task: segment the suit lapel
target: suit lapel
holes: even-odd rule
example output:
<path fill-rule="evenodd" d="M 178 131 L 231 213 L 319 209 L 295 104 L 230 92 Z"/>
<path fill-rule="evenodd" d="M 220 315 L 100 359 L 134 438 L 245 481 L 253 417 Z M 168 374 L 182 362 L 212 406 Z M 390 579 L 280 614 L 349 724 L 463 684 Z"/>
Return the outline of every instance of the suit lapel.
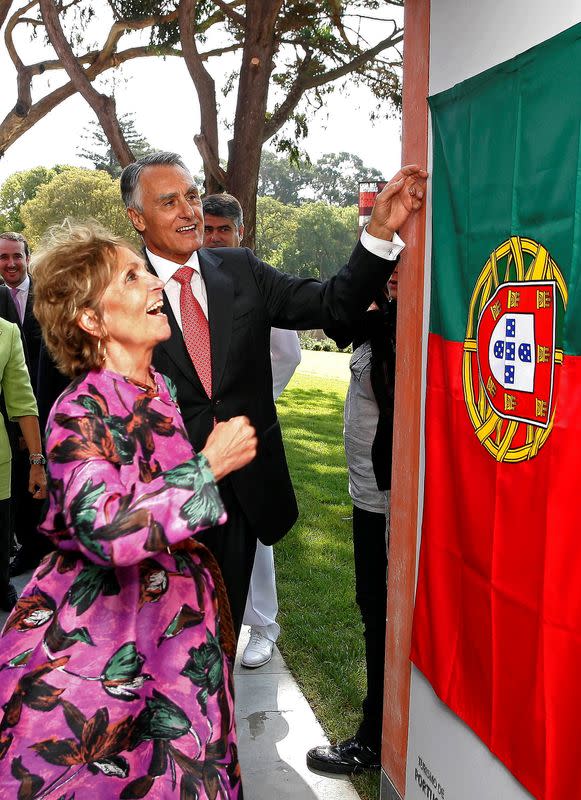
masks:
<path fill-rule="evenodd" d="M 206 287 L 208 307 L 212 364 L 212 389 L 213 395 L 219 388 L 225 366 L 231 336 L 233 307 L 233 286 L 228 276 L 219 269 L 222 259 L 204 248 L 198 254 L 202 276 Z M 172 311 L 169 301 L 164 293 L 164 311 L 167 315 L 172 334 L 168 340 L 157 345 L 165 351 L 189 381 L 196 383 L 200 391 L 205 393 L 186 348 L 182 333 Z M 149 271 L 156 272 L 144 253 Z"/>
<path fill-rule="evenodd" d="M 208 306 L 212 364 L 212 390 L 214 394 L 219 390 L 225 367 L 230 343 L 232 327 L 234 289 L 230 278 L 220 267 L 223 259 L 207 249 L 202 249 L 198 253 L 202 276 L 206 287 Z"/>

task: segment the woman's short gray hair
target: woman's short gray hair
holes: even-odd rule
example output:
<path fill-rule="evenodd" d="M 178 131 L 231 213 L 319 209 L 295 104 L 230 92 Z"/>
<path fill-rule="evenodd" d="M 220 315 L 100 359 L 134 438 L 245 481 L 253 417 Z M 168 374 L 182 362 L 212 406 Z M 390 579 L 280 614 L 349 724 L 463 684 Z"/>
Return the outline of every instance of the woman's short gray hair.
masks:
<path fill-rule="evenodd" d="M 132 208 L 139 212 L 143 211 L 141 200 L 140 186 L 139 183 L 142 171 L 147 167 L 164 165 L 179 167 L 187 171 L 187 168 L 182 159 L 178 154 L 167 151 L 160 151 L 143 157 L 125 167 L 121 174 L 120 181 L 121 195 L 126 208 Z"/>

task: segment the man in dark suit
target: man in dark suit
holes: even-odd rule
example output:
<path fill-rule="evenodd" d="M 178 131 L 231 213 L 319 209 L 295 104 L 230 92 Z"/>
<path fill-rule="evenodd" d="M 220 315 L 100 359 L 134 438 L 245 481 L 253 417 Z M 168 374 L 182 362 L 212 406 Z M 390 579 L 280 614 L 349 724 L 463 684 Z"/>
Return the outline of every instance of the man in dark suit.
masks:
<path fill-rule="evenodd" d="M 26 343 L 29 370 L 33 389 L 36 384 L 39 352 L 42 337 L 39 325 L 33 313 L 33 284 L 28 271 L 30 259 L 30 252 L 28 243 L 22 234 L 14 232 L 2 232 L 0 236 L 0 274 L 11 294 L 18 313 L 18 322 L 22 329 Z"/>
<path fill-rule="evenodd" d="M 20 328 L 21 326 L 19 314 L 13 301 L 11 293 L 7 286 L 0 284 L 0 317 L 6 320 L 17 324 Z"/>
<path fill-rule="evenodd" d="M 23 335 L 28 368 L 32 387 L 36 390 L 41 334 L 40 327 L 33 313 L 33 285 L 28 271 L 30 254 L 28 243 L 22 234 L 14 232 L 1 232 L 0 237 L 0 273 L 13 300 L 17 313 L 17 320 Z M 10 568 L 12 576 L 18 575 L 36 566 L 49 548 L 48 540 L 37 532 L 43 501 L 31 499 L 28 490 L 29 454 L 17 426 L 11 426 L 10 435 L 13 453 L 12 466 L 12 488 L 11 509 L 15 535 L 21 546 Z"/>
<path fill-rule="evenodd" d="M 426 172 L 415 166 L 403 168 L 378 198 L 368 230 L 356 246 L 348 264 L 326 283 L 289 276 L 261 262 L 248 248 L 203 249 L 204 225 L 200 196 L 189 171 L 176 153 L 155 153 L 127 166 L 121 175 L 121 192 L 132 224 L 141 235 L 149 264 L 165 283 L 166 310 L 172 330 L 172 338 L 156 347 L 154 366 L 173 380 L 187 430 L 195 450 L 201 450 L 216 420 L 221 421 L 240 414 L 248 416 L 258 432 L 259 452 L 253 462 L 220 484 L 228 515 L 228 524 L 201 535 L 220 563 L 230 600 L 236 631 L 240 631 L 258 535 L 265 544 L 274 544 L 292 528 L 298 513 L 272 394 L 270 351 L 270 327 L 301 329 L 332 327 L 335 322 L 351 322 L 363 313 L 392 270 L 385 259 L 397 257 L 399 250 L 390 243 L 395 231 L 421 203 Z"/>

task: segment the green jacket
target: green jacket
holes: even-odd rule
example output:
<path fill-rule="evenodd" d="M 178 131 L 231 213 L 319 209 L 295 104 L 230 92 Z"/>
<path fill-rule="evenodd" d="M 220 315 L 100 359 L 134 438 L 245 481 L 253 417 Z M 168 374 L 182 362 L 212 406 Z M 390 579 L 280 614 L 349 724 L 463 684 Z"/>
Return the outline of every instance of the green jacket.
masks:
<path fill-rule="evenodd" d="M 19 329 L 17 325 L 0 318 L 0 392 L 3 396 L 3 408 L 11 421 L 18 417 L 30 415 L 38 416 L 38 411 L 27 368 Z M 7 499 L 10 495 L 10 480 L 11 452 L 3 414 L 0 414 L 0 499 Z"/>

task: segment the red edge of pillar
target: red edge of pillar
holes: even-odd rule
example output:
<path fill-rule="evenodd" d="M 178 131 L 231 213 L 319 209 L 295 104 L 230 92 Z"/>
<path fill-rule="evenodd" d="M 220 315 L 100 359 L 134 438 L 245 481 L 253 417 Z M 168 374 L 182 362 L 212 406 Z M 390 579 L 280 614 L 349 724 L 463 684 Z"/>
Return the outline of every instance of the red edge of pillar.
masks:
<path fill-rule="evenodd" d="M 415 586 L 418 515 L 419 467 L 421 440 L 422 342 L 426 214 L 424 210 L 414 216 L 400 233 L 407 244 L 401 258 L 399 276 L 400 298 L 397 327 L 397 354 L 390 547 L 388 581 L 388 607 L 389 623 L 387 627 L 383 723 L 382 766 L 389 779 L 401 797 L 405 795 L 411 665 L 409 659 Z M 402 163 L 427 165 L 429 49 L 430 0 L 405 0 L 404 24 Z"/>

